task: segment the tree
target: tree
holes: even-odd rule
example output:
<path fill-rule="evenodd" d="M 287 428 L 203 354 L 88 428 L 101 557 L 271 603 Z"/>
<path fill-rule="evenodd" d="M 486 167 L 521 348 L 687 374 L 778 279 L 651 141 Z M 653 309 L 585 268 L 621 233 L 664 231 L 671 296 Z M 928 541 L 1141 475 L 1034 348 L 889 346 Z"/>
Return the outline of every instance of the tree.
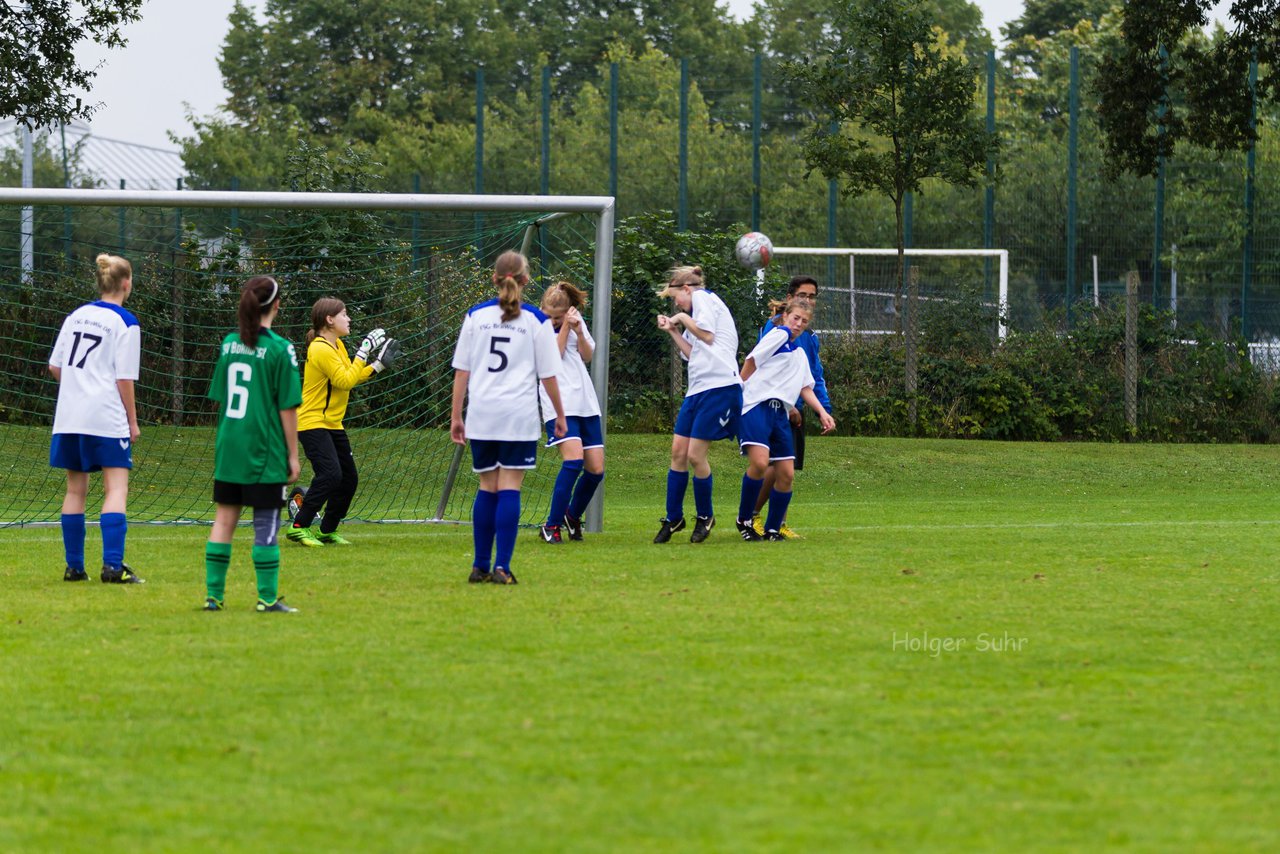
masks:
<path fill-rule="evenodd" d="M 84 0 L 74 5 L 62 0 L 27 0 L 15 10 L 13 2 L 0 3 L 0 117 L 14 118 L 32 128 L 90 118 L 95 108 L 72 93 L 77 89 L 89 90 L 97 69 L 82 68 L 77 61 L 78 44 L 87 39 L 110 48 L 122 47 L 126 42 L 120 32 L 124 26 L 139 19 L 142 0 Z"/>
<path fill-rule="evenodd" d="M 807 166 L 828 178 L 842 181 L 841 193 L 852 197 L 872 190 L 891 198 L 895 207 L 898 287 L 904 290 L 904 239 L 903 206 L 907 193 L 920 193 L 927 178 L 961 186 L 974 186 L 989 157 L 997 153 L 997 138 L 986 130 L 974 106 L 978 73 L 961 57 L 946 53 L 922 3 L 911 0 L 844 0 L 838 5 L 833 25 L 840 38 L 818 57 L 787 65 L 787 73 L 799 97 L 806 100 L 835 127 L 822 120 L 809 130 L 803 144 Z M 911 405 L 911 421 L 915 422 L 917 286 L 913 280 L 909 289 L 906 346 L 906 392 Z"/>
<path fill-rule="evenodd" d="M 1179 141 L 1189 140 L 1221 152 L 1246 150 L 1258 137 L 1253 121 L 1254 97 L 1249 85 L 1248 68 L 1254 58 L 1265 72 L 1257 88 L 1258 100 L 1280 101 L 1280 0 L 1250 0 L 1234 4 L 1228 12 L 1236 26 L 1231 32 L 1219 30 L 1210 40 L 1204 34 L 1213 0 L 1129 0 L 1124 5 L 1120 48 L 1103 59 L 1096 85 L 1110 168 L 1115 172 L 1126 170 L 1139 174 L 1156 174 L 1160 159 L 1170 155 Z"/>

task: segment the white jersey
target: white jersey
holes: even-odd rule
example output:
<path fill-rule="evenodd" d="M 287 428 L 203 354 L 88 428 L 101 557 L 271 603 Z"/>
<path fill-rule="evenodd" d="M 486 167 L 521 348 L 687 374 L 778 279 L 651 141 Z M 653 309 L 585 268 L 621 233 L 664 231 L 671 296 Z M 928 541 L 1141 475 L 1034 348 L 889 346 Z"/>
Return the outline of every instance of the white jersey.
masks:
<path fill-rule="evenodd" d="M 584 341 L 594 350 L 595 342 L 583 322 L 580 334 L 572 330 L 568 332 L 566 345 L 559 370 L 557 382 L 565 416 L 599 416 L 601 412 L 592 379 L 580 352 L 579 341 Z M 540 402 L 543 422 L 554 419 L 555 413 L 550 397 L 543 386 L 539 385 Z"/>
<path fill-rule="evenodd" d="M 531 305 L 523 304 L 520 315 L 509 321 L 502 321 L 502 309 L 496 299 L 471 307 L 464 320 L 451 367 L 469 372 L 465 430 L 467 439 L 510 441 L 527 441 L 540 439 L 542 427 L 539 417 L 537 385 L 540 379 L 558 376 L 560 359 L 550 318 Z"/>
<path fill-rule="evenodd" d="M 737 367 L 738 335 L 732 315 L 723 301 L 714 293 L 699 288 L 691 290 L 691 317 L 698 328 L 712 332 L 714 336 L 713 344 L 708 345 L 699 340 L 687 328 L 682 334 L 692 347 L 686 359 L 688 363 L 688 386 L 686 397 L 712 389 L 741 384 Z"/>
<path fill-rule="evenodd" d="M 53 429 L 53 434 L 79 434 L 110 438 L 128 438 L 130 434 L 128 419 L 117 384 L 118 380 L 138 380 L 140 368 L 140 328 L 135 315 L 120 306 L 103 300 L 78 307 L 65 318 L 49 360 L 49 365 L 61 369 Z"/>
<path fill-rule="evenodd" d="M 792 340 L 790 330 L 785 326 L 777 326 L 766 333 L 747 357 L 753 359 L 757 369 L 745 382 L 743 394 L 743 413 L 770 399 L 778 399 L 788 406 L 799 397 L 802 388 L 812 388 L 815 383 L 806 352 Z"/>

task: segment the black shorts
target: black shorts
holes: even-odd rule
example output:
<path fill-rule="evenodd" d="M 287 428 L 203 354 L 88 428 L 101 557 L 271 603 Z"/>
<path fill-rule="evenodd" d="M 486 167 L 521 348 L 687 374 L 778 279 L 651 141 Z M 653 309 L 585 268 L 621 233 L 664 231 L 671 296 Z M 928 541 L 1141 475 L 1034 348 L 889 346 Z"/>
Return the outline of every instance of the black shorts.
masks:
<path fill-rule="evenodd" d="M 213 498 L 215 503 L 229 505 L 280 509 L 286 504 L 288 484 L 237 484 L 214 479 Z"/>
<path fill-rule="evenodd" d="M 802 405 L 798 410 L 800 414 L 800 424 L 797 426 L 792 424 L 793 444 L 795 454 L 794 463 L 794 469 L 798 471 L 803 469 L 805 453 L 805 430 L 804 409 Z"/>

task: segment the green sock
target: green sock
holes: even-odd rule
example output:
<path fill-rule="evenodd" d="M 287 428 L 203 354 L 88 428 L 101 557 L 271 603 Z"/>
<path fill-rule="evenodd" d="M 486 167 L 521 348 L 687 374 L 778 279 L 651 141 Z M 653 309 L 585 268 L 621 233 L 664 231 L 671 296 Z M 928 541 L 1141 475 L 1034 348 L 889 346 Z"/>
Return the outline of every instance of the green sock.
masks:
<path fill-rule="evenodd" d="M 259 599 L 269 605 L 275 603 L 278 598 L 278 581 L 280 550 L 279 546 L 260 546 L 254 545 L 252 552 L 252 556 L 256 574 Z"/>
<path fill-rule="evenodd" d="M 205 555 L 207 596 L 222 603 L 225 592 L 225 585 L 229 567 L 232 550 L 232 543 L 216 543 L 211 541 L 206 543 Z"/>

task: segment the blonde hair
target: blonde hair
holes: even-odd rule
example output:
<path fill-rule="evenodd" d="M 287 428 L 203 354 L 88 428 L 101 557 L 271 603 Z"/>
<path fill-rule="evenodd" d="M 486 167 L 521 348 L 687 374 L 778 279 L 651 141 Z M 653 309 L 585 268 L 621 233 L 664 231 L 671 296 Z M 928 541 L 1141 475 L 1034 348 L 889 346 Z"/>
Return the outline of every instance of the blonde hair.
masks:
<path fill-rule="evenodd" d="M 812 318 L 814 309 L 814 301 L 808 298 L 793 295 L 784 300 L 771 300 L 768 307 L 773 320 L 774 325 L 782 326 L 786 315 L 794 311 L 800 311 Z"/>
<path fill-rule="evenodd" d="M 527 258 L 521 252 L 509 250 L 500 255 L 495 263 L 493 279 L 498 288 L 499 294 L 498 302 L 502 310 L 502 321 L 513 320 L 520 315 L 523 288 L 529 279 L 529 270 Z"/>
<path fill-rule="evenodd" d="M 542 298 L 541 305 L 542 309 L 567 310 L 571 307 L 580 310 L 585 307 L 587 300 L 587 293 L 569 282 L 561 280 L 548 287 Z"/>
<path fill-rule="evenodd" d="M 95 258 L 95 277 L 100 295 L 113 295 L 123 290 L 123 282 L 132 278 L 132 270 L 130 262 L 122 257 L 102 253 Z"/>
<path fill-rule="evenodd" d="M 677 266 L 669 272 L 670 279 L 666 287 L 658 293 L 658 297 L 669 297 L 673 295 L 675 287 L 703 287 L 703 272 L 701 266 Z"/>

